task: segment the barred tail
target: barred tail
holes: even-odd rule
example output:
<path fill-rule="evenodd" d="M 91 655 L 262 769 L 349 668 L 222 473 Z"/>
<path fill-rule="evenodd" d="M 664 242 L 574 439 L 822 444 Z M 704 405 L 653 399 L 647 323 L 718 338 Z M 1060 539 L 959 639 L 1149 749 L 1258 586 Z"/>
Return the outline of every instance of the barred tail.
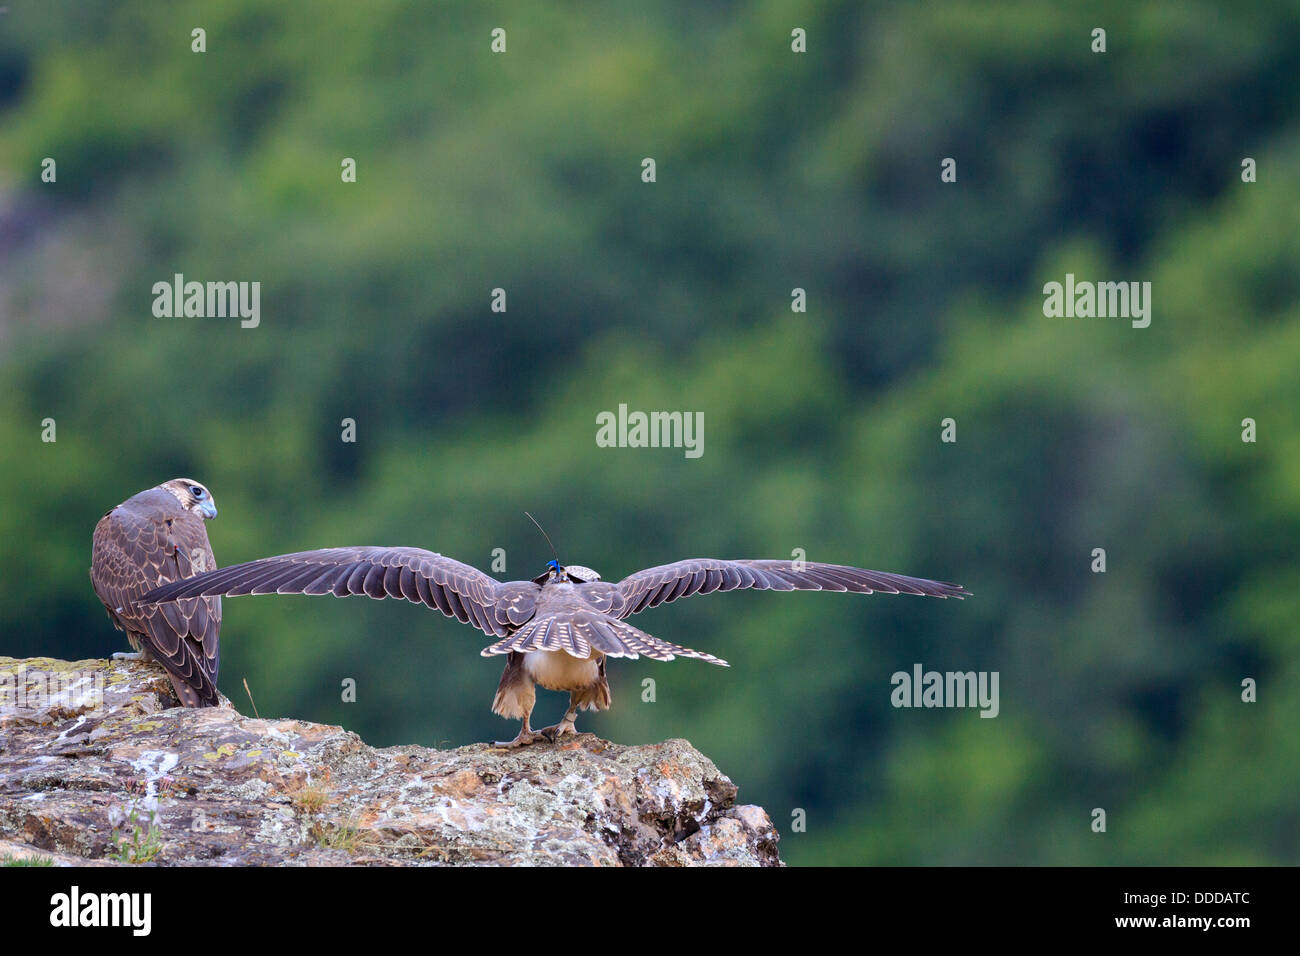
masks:
<path fill-rule="evenodd" d="M 694 658 L 722 666 L 730 666 L 726 661 L 709 654 L 661 640 L 623 621 L 594 612 L 578 612 L 570 615 L 535 618 L 507 637 L 483 649 L 482 656 L 531 651 L 563 651 L 578 659 L 588 659 L 593 649 L 609 657 L 624 657 L 634 659 L 643 656 L 660 661 L 670 661 L 678 657 Z"/>

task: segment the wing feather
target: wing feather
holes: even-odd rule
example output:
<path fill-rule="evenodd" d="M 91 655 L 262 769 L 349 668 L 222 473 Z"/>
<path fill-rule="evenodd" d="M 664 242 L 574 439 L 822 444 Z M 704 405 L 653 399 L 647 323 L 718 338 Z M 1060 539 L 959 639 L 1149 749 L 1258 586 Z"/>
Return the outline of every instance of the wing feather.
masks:
<path fill-rule="evenodd" d="M 822 590 L 839 592 L 908 594 L 960 599 L 970 595 L 968 591 L 956 584 L 846 566 L 782 560 L 749 560 L 690 559 L 637 572 L 623 579 L 617 586 L 623 600 L 618 616 L 624 618 L 656 606 L 698 593 L 744 589 L 777 590 Z"/>
<path fill-rule="evenodd" d="M 512 627 L 533 617 L 539 586 L 530 582 L 501 583 L 473 567 L 426 550 L 406 547 L 351 547 L 292 553 L 248 562 L 159 587 L 144 596 L 144 603 L 166 607 L 170 602 L 203 596 L 273 593 L 346 596 L 362 595 L 381 600 L 389 597 L 429 606 L 498 638 L 508 635 Z"/>

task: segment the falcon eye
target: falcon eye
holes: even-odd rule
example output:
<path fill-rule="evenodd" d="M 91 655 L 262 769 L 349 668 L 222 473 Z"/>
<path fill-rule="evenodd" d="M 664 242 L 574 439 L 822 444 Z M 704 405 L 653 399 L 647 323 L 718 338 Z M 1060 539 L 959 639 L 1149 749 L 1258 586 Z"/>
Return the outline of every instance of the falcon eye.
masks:
<path fill-rule="evenodd" d="M 198 500 L 202 500 L 206 495 L 205 490 L 197 486 L 192 486 L 190 490 L 192 495 Z"/>

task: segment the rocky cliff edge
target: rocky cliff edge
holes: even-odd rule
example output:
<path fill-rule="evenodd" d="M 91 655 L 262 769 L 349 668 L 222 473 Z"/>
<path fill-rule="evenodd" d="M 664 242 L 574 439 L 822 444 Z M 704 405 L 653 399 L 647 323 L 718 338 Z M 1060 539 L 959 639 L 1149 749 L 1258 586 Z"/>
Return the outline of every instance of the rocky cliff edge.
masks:
<path fill-rule="evenodd" d="M 643 746 L 619 746 L 586 734 L 511 752 L 482 743 L 445 751 L 412 746 L 373 748 L 339 726 L 243 717 L 231 705 L 195 710 L 180 709 L 161 668 L 138 662 L 0 658 L 0 861 L 52 862 L 56 865 L 607 865 L 612 866 L 779 865 L 776 831 L 763 808 L 736 804 L 737 787 L 684 739 Z"/>

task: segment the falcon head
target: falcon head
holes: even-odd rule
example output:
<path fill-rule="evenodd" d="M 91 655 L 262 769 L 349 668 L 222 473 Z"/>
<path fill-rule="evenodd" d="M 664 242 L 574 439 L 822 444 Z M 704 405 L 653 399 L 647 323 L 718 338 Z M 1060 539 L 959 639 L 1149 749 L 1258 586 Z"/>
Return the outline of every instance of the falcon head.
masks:
<path fill-rule="evenodd" d="M 184 478 L 176 478 L 164 483 L 161 487 L 176 497 L 185 510 L 194 512 L 206 519 L 216 518 L 218 512 L 212 495 L 205 486 L 192 479 Z"/>
<path fill-rule="evenodd" d="M 537 578 L 533 579 L 535 583 L 542 584 L 549 582 L 560 582 L 583 583 L 602 580 L 600 576 L 595 570 L 581 566 L 561 566 L 557 560 L 552 560 L 547 563 L 546 570 Z"/>

